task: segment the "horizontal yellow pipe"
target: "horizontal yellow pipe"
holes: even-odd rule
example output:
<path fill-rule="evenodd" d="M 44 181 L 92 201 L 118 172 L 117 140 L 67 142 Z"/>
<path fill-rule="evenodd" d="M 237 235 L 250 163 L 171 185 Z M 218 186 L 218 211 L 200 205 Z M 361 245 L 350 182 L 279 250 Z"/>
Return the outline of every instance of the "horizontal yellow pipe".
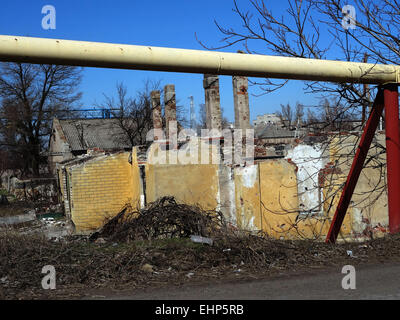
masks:
<path fill-rule="evenodd" d="M 239 75 L 255 77 L 308 80 L 335 82 L 353 82 L 377 84 L 392 82 L 400 82 L 399 67 L 392 65 L 378 65 L 363 63 L 284 57 L 276 56 L 244 54 L 156 47 L 93 42 L 10 36 L 0 36 L 0 61 L 51 64 L 112 68 L 178 72 L 229 75 Z"/>

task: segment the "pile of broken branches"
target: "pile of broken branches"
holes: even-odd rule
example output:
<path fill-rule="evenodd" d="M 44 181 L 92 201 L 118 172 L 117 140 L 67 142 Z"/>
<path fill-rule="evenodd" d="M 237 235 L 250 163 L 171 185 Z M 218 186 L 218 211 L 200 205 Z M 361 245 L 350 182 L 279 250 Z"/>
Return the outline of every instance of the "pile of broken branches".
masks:
<path fill-rule="evenodd" d="M 112 241 L 120 241 L 143 240 L 173 238 L 186 238 L 192 235 L 197 235 L 206 237 L 213 236 L 220 234 L 226 229 L 226 224 L 221 212 L 210 210 L 204 210 L 198 206 L 177 203 L 174 197 L 165 196 L 154 202 L 149 204 L 147 208 L 140 210 L 135 210 L 129 205 L 125 206 L 119 214 L 112 218 L 97 232 L 91 236 L 91 241 L 99 237 L 106 238 Z"/>

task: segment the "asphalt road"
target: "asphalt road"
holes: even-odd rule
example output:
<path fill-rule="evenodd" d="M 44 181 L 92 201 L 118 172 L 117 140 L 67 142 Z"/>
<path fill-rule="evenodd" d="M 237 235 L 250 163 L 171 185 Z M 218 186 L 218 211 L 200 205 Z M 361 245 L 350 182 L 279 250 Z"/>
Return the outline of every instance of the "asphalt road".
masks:
<path fill-rule="evenodd" d="M 321 299 L 325 300 L 330 299 L 340 300 L 345 299 L 360 299 L 395 300 L 400 299 L 400 263 L 388 263 L 384 264 L 355 267 L 355 289 L 342 289 L 342 279 L 349 275 L 342 273 L 342 267 L 302 273 L 286 273 L 268 279 L 212 284 L 206 284 L 191 286 L 172 287 L 157 289 L 136 290 L 131 292 L 105 294 L 89 296 L 85 299 L 104 299 L 117 300 L 122 299 L 147 300 L 265 300 L 282 299 L 286 300 L 297 299 L 305 300 Z"/>

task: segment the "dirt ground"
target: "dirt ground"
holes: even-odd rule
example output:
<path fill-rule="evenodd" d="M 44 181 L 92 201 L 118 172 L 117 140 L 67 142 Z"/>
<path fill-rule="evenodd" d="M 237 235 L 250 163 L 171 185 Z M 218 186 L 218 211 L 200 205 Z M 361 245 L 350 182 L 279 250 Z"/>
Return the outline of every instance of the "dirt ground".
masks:
<path fill-rule="evenodd" d="M 296 281 L 305 286 L 306 273 L 333 274 L 315 283 L 315 287 L 322 286 L 333 279 L 343 265 L 352 265 L 357 268 L 367 266 L 379 266 L 384 263 L 391 263 L 394 268 L 400 263 L 400 234 L 359 242 L 331 244 L 312 240 L 274 240 L 262 234 L 256 235 L 227 227 L 219 220 L 215 223 L 216 214 L 176 203 L 171 199 L 162 199 L 144 211 L 134 212 L 130 217 L 124 215 L 124 210 L 101 229 L 90 236 L 70 236 L 50 238 L 39 232 L 33 233 L 25 232 L 29 226 L 17 226 L 0 230 L 0 298 L 9 300 L 28 299 L 79 299 L 128 297 L 133 299 L 167 297 L 168 293 L 177 298 L 227 297 L 238 298 L 244 295 L 254 296 L 251 289 L 262 283 L 273 288 L 275 277 L 284 277 L 287 287 L 291 286 L 291 279 L 296 279 L 292 286 L 296 287 Z M 42 268 L 49 265 L 55 268 L 56 290 L 42 289 L 43 274 Z M 194 286 L 202 289 L 198 292 L 220 292 L 220 295 L 183 295 Z M 200 234 L 213 242 L 202 243 L 194 242 L 189 235 Z M 238 295 L 228 294 L 233 289 Z M 269 293 L 264 290 L 265 296 Z"/>
<path fill-rule="evenodd" d="M 35 204 L 31 202 L 20 201 L 16 202 L 11 202 L 7 205 L 0 205 L 0 217 L 5 217 L 23 214 L 26 213 L 31 210 L 35 209 Z"/>
<path fill-rule="evenodd" d="M 66 242 L 51 242 L 45 239 L 10 235 L 0 237 L 0 283 L 0 298 L 8 299 L 81 299 L 106 296 L 111 299 L 121 296 L 136 298 L 152 296 L 140 296 L 146 290 L 168 290 L 196 285 L 209 286 L 222 285 L 226 283 L 246 282 L 251 287 L 254 280 L 266 280 L 279 276 L 290 277 L 294 274 L 330 270 L 337 270 L 333 273 L 338 275 L 338 268 L 349 264 L 358 267 L 379 265 L 390 262 L 394 265 L 400 263 L 400 236 L 391 236 L 362 243 L 346 243 L 333 245 L 308 241 L 289 241 L 266 240 L 258 241 L 248 236 L 239 240 L 230 239 L 230 247 L 223 241 L 216 241 L 212 246 L 194 243 L 187 239 L 173 239 L 144 242 L 122 243 L 92 243 L 77 239 Z M 55 290 L 44 290 L 41 286 L 42 275 L 41 270 L 44 265 L 54 265 L 56 272 L 57 286 Z M 222 295 L 230 289 L 229 285 L 221 288 Z"/>

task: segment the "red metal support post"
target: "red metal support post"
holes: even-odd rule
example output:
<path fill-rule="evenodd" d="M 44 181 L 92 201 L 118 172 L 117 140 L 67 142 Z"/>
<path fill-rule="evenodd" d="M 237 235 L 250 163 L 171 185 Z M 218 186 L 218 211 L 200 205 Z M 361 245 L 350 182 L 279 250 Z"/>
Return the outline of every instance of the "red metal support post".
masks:
<path fill-rule="evenodd" d="M 364 128 L 364 130 L 349 173 L 340 198 L 336 211 L 333 218 L 325 241 L 335 243 L 345 216 L 358 180 L 370 146 L 381 117 L 384 106 L 383 91 L 380 86 L 369 117 Z M 399 200 L 400 196 L 398 196 Z"/>
<path fill-rule="evenodd" d="M 384 88 L 385 120 L 387 168 L 387 181 L 388 199 L 389 221 L 389 229 L 390 233 L 396 233 L 400 232 L 400 138 L 399 117 L 398 84 L 386 84 Z"/>

